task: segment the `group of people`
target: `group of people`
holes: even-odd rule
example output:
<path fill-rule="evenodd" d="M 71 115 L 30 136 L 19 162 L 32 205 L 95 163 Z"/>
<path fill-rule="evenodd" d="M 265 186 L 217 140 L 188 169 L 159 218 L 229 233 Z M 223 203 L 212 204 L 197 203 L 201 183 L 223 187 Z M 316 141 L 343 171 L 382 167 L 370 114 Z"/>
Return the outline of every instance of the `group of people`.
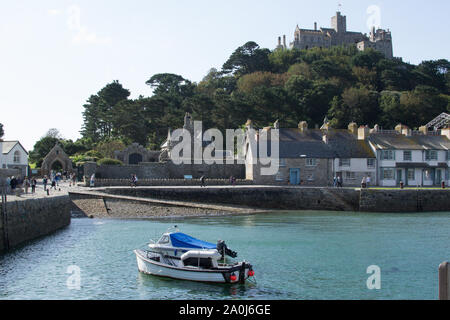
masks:
<path fill-rule="evenodd" d="M 11 176 L 6 179 L 7 193 L 10 194 L 20 195 L 23 191 L 27 195 L 31 187 L 31 194 L 36 193 L 36 189 L 38 182 L 36 177 L 30 177 L 26 176 L 22 179 L 21 177 Z M 66 174 L 62 174 L 59 172 L 56 173 L 52 171 L 50 176 L 44 175 L 42 182 L 44 191 L 50 190 L 52 189 L 56 190 L 59 185 L 60 181 L 65 180 L 69 180 L 69 186 L 75 186 L 77 181 L 77 177 L 75 173 Z M 50 183 L 50 189 L 47 188 Z"/>
<path fill-rule="evenodd" d="M 338 176 L 334 176 L 333 181 L 333 187 L 338 188 L 342 188 L 343 186 L 342 178 L 339 174 Z"/>
<path fill-rule="evenodd" d="M 362 179 L 361 184 L 361 188 L 363 188 L 364 189 L 369 187 L 371 180 L 370 176 L 364 176 Z"/>
<path fill-rule="evenodd" d="M 35 177 L 32 177 L 30 180 L 27 176 L 22 179 L 19 177 L 11 176 L 13 177 L 8 177 L 6 180 L 7 189 L 7 193 L 9 193 L 13 194 L 20 195 L 22 188 L 25 190 L 25 194 L 28 194 L 28 192 L 31 186 L 31 193 L 34 194 L 36 190 L 37 181 Z"/>

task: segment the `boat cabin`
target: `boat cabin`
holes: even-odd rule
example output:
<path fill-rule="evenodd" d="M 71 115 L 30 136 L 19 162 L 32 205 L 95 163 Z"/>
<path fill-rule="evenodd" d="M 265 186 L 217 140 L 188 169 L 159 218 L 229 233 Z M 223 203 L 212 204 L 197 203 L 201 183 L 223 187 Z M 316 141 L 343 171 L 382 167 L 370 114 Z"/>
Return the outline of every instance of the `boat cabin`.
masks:
<path fill-rule="evenodd" d="M 218 268 L 218 261 L 221 257 L 217 250 L 192 250 L 185 253 L 181 256 L 181 260 L 183 264 L 183 266 L 188 267 L 194 267 L 206 269 Z"/>

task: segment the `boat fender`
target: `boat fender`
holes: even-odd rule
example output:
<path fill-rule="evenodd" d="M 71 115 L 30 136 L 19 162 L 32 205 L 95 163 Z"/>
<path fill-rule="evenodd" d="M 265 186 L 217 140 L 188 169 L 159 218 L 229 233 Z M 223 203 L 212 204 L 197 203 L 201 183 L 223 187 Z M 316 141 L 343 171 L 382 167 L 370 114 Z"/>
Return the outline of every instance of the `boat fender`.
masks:
<path fill-rule="evenodd" d="M 232 274 L 230 277 L 230 280 L 233 282 L 237 280 L 237 279 L 236 275 Z"/>

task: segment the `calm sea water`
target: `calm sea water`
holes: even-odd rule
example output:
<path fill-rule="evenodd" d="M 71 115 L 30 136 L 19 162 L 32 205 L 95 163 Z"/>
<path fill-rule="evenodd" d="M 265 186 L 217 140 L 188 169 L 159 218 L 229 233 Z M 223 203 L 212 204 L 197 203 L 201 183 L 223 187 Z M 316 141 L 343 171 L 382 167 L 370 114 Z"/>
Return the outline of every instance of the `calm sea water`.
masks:
<path fill-rule="evenodd" d="M 250 216 L 203 218 L 157 221 L 141 221 L 73 219 L 70 226 L 50 236 L 33 242 L 0 257 L 0 299 L 276 299 L 438 299 L 438 267 L 441 262 L 450 259 L 450 213 L 410 214 L 377 214 L 318 212 L 281 212 Z M 206 284 L 166 279 L 138 273 L 133 249 L 143 247 L 151 238 L 155 238 L 175 223 L 184 233 L 215 243 L 219 238 L 224 239 L 230 248 L 239 252 L 239 259 L 246 259 L 254 265 L 256 283 L 233 285 Z M 381 267 L 381 290 L 368 290 L 366 283 L 369 276 L 366 272 L 371 264 Z M 71 290 L 66 283 L 72 279 L 67 268 L 73 265 L 80 267 L 81 290 Z"/>

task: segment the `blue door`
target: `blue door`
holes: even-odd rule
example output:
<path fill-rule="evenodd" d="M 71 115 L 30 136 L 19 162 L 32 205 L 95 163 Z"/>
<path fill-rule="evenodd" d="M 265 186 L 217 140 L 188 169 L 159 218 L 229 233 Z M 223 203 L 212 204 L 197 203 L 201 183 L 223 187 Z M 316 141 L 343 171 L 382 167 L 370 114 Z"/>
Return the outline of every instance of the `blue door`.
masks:
<path fill-rule="evenodd" d="M 300 183 L 300 169 L 290 169 L 290 184 L 293 185 L 299 185 Z"/>

